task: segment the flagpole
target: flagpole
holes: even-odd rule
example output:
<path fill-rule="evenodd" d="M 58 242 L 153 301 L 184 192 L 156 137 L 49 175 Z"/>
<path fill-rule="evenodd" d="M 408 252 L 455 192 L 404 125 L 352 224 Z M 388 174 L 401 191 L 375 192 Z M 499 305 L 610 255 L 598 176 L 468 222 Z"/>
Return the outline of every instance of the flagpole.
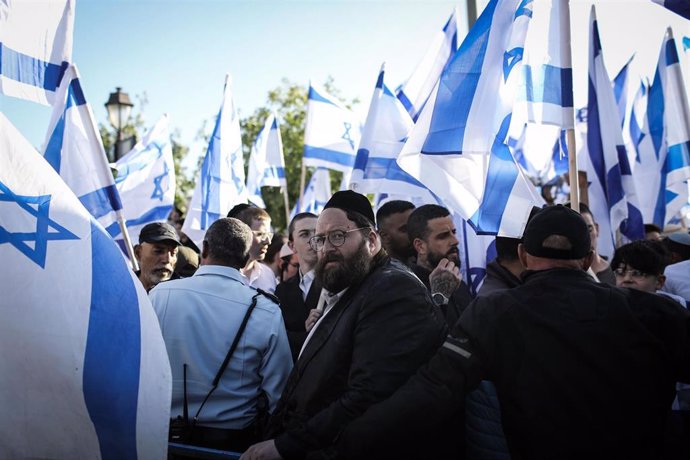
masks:
<path fill-rule="evenodd" d="M 580 205 L 580 195 L 579 178 L 577 162 L 574 116 L 575 107 L 570 112 L 570 127 L 566 131 L 566 143 L 568 151 L 569 176 L 570 190 L 570 198 L 571 208 L 579 213 Z M 572 64 L 572 45 L 570 21 L 570 1 L 566 4 L 567 20 L 564 25 L 566 30 L 563 31 L 568 44 L 566 48 L 569 52 L 568 61 Z M 574 87 L 573 89 L 573 101 L 574 99 Z"/>
<path fill-rule="evenodd" d="M 290 221 L 290 212 L 288 195 L 288 191 L 287 187 L 281 187 L 283 190 L 284 201 L 286 220 L 286 230 L 289 225 Z"/>
<path fill-rule="evenodd" d="M 116 213 L 118 223 L 123 237 L 132 268 L 135 272 L 139 270 L 139 267 L 134 253 L 133 248 L 129 234 L 126 225 L 125 220 L 120 211 Z"/>
<path fill-rule="evenodd" d="M 304 157 L 302 157 L 302 172 L 299 179 L 299 203 L 297 203 L 297 212 L 302 212 L 302 209 L 304 209 L 304 205 L 301 203 L 304 198 L 304 181 L 307 176 L 307 168 L 304 164 Z"/>

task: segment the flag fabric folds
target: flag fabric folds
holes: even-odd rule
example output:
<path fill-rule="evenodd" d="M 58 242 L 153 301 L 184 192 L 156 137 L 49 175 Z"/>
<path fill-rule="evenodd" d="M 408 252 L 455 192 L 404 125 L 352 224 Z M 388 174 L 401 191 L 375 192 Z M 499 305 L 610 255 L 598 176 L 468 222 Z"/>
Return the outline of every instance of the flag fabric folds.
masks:
<path fill-rule="evenodd" d="M 285 172 L 285 164 L 283 154 L 282 141 L 278 121 L 275 114 L 271 114 L 267 118 L 264 126 L 257 136 L 250 154 L 247 178 L 247 188 L 249 195 L 249 201 L 262 208 L 266 207 L 261 195 L 261 186 L 287 187 Z"/>
<path fill-rule="evenodd" d="M 52 105 L 55 94 L 68 64 L 71 63 L 75 0 L 50 0 L 39 3 L 27 1 L 0 2 L 0 93 L 10 96 L 37 102 L 46 105 Z"/>
<path fill-rule="evenodd" d="M 652 0 L 653 2 L 658 4 L 670 10 L 687 19 L 690 19 L 690 3 L 686 0 Z"/>
<path fill-rule="evenodd" d="M 193 194 L 182 230 L 200 249 L 206 231 L 218 218 L 225 217 L 230 209 L 235 205 L 247 201 L 247 189 L 246 189 L 239 118 L 233 101 L 231 80 L 228 74 L 226 81 L 223 100 Z"/>
<path fill-rule="evenodd" d="M 610 79 L 605 68 L 594 7 L 592 7 L 590 20 L 589 85 L 588 96 L 586 145 L 587 157 L 586 166 L 590 184 L 588 188 L 590 208 L 599 227 L 599 252 L 606 255 L 612 255 L 615 247 L 617 229 L 630 240 L 644 239 L 643 220 L 637 202 L 632 173 L 623 139 L 619 113 Z"/>
<path fill-rule="evenodd" d="M 308 184 L 305 189 L 302 199 L 302 203 L 297 203 L 291 211 L 290 220 L 298 213 L 303 212 L 310 212 L 317 215 L 321 212 L 328 201 L 331 197 L 330 175 L 328 169 L 324 168 L 317 168 L 312 175 Z"/>
<path fill-rule="evenodd" d="M 613 83 L 614 96 L 616 101 L 621 121 L 621 125 L 622 127 L 625 123 L 628 107 L 628 102 L 627 98 L 628 94 L 629 74 L 629 68 L 634 56 L 630 58 L 614 78 Z"/>
<path fill-rule="evenodd" d="M 350 184 L 351 189 L 363 194 L 377 194 L 381 193 L 419 198 L 428 203 L 436 201 L 431 192 L 418 181 L 400 168 L 396 161 L 413 123 L 411 118 L 399 101 L 384 83 L 384 69 L 379 74 L 372 98 L 352 173 Z"/>
<path fill-rule="evenodd" d="M 0 283 L 3 297 L 0 308 L 4 320 L 0 322 L 0 404 L 6 412 L 0 420 L 0 458 L 162 458 L 166 456 L 171 392 L 171 374 L 166 351 L 157 320 L 145 291 L 125 262 L 117 246 L 50 166 L 0 112 L 0 256 L 4 267 Z"/>
<path fill-rule="evenodd" d="M 654 223 L 663 227 L 669 222 L 688 201 L 687 181 L 690 177 L 690 119 L 687 96 L 683 87 L 684 83 L 675 42 L 671 29 L 669 28 L 662 44 L 658 63 L 653 82 L 649 90 L 647 108 L 650 135 L 658 163 L 658 169 L 661 175 L 654 212 Z"/>
<path fill-rule="evenodd" d="M 492 0 L 486 7 L 444 72 L 411 132 L 397 162 L 404 170 L 417 179 L 466 220 L 480 233 L 507 236 L 521 236 L 532 206 L 543 202 L 517 165 L 505 143 L 516 93 L 516 83 L 519 78 L 525 35 L 531 14 L 531 0 Z"/>
<path fill-rule="evenodd" d="M 158 221 L 166 221 L 174 205 L 175 191 L 175 170 L 168 124 L 168 118 L 165 114 L 145 135 L 141 141 L 129 152 L 117 161 L 116 166 L 117 171 L 116 186 L 123 204 L 123 213 L 125 217 L 128 231 L 131 237 L 136 240 L 141 230 L 146 224 Z M 106 229 L 115 239 L 122 239 L 119 226 L 113 225 Z"/>
<path fill-rule="evenodd" d="M 570 55 L 570 18 L 568 0 L 540 0 L 533 3 L 533 14 L 525 41 L 524 55 L 525 63 L 522 67 L 523 79 L 517 98 L 525 108 L 527 121 L 542 124 L 549 124 L 559 126 L 563 129 L 572 129 L 574 125 L 573 116 L 573 86 L 572 67 Z"/>
<path fill-rule="evenodd" d="M 396 95 L 413 120 L 416 120 L 429 97 L 441 74 L 458 48 L 459 43 L 458 30 L 458 12 L 456 8 L 447 21 L 442 30 L 438 32 L 423 58 L 407 81 L 397 88 Z"/>
<path fill-rule="evenodd" d="M 122 209 L 122 205 L 91 108 L 84 97 L 77 68 L 73 64 L 68 67 L 57 91 L 51 119 L 43 149 L 44 157 L 78 197 L 84 206 L 103 227 L 107 228 L 115 223 Z"/>
<path fill-rule="evenodd" d="M 304 138 L 303 166 L 322 167 L 349 173 L 355 161 L 356 150 L 360 140 L 361 132 L 360 122 L 356 115 L 323 90 L 311 84 L 309 90 L 307 109 L 307 119 Z"/>

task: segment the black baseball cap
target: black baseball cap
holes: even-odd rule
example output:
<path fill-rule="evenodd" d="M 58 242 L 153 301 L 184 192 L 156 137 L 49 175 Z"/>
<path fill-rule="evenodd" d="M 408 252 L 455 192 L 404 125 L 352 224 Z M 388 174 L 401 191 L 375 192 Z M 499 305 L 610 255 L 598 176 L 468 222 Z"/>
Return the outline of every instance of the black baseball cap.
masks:
<path fill-rule="evenodd" d="M 149 243 L 170 242 L 178 246 L 182 244 L 181 243 L 174 227 L 167 223 L 161 222 L 156 222 L 145 225 L 142 229 L 139 236 L 139 243 Z"/>
<path fill-rule="evenodd" d="M 533 215 L 526 228 L 523 237 L 523 246 L 529 255 L 553 259 L 562 259 L 567 260 L 580 259 L 586 256 L 591 250 L 591 243 L 587 225 L 583 218 L 575 211 L 562 205 L 544 207 Z M 544 242 L 549 236 L 558 235 L 566 238 L 570 244 L 570 249 L 560 249 L 544 246 Z"/>

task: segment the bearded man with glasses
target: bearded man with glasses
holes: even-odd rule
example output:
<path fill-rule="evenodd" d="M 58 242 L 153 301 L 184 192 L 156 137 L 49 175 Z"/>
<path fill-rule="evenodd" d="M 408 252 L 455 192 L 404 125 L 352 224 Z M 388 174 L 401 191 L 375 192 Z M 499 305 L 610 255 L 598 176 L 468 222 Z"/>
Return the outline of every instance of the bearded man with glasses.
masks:
<path fill-rule="evenodd" d="M 401 263 L 390 258 L 382 248 L 380 236 L 375 231 L 374 214 L 367 198 L 352 191 L 342 191 L 334 194 L 319 217 L 310 245 L 317 254 L 316 278 L 324 286 L 317 309 L 322 312 L 311 329 L 269 425 L 269 440 L 255 445 L 245 452 L 241 459 L 284 458 L 302 458 L 319 453 L 335 455 L 331 450 L 340 432 L 371 405 L 387 397 L 408 379 L 426 358 L 431 356 L 444 340 L 446 329 L 440 310 L 434 306 L 424 285 Z M 443 440 L 439 439 L 437 445 L 443 447 Z"/>

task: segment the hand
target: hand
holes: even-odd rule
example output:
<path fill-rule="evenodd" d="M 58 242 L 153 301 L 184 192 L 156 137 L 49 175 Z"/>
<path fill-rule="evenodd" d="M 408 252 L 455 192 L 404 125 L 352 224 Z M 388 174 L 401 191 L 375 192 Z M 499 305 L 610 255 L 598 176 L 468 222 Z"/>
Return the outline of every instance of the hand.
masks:
<path fill-rule="evenodd" d="M 311 330 L 314 325 L 322 315 L 322 311 L 317 309 L 311 309 L 308 317 L 305 322 L 305 328 L 308 333 Z"/>
<path fill-rule="evenodd" d="M 445 258 L 443 258 L 429 276 L 430 288 L 430 293 L 436 293 L 438 292 L 449 298 L 460 285 L 462 278 L 458 267 L 451 261 Z"/>
<path fill-rule="evenodd" d="M 275 442 L 272 438 L 271 440 L 261 442 L 251 446 L 241 455 L 240 460 L 282 460 L 282 457 L 275 446 Z"/>

